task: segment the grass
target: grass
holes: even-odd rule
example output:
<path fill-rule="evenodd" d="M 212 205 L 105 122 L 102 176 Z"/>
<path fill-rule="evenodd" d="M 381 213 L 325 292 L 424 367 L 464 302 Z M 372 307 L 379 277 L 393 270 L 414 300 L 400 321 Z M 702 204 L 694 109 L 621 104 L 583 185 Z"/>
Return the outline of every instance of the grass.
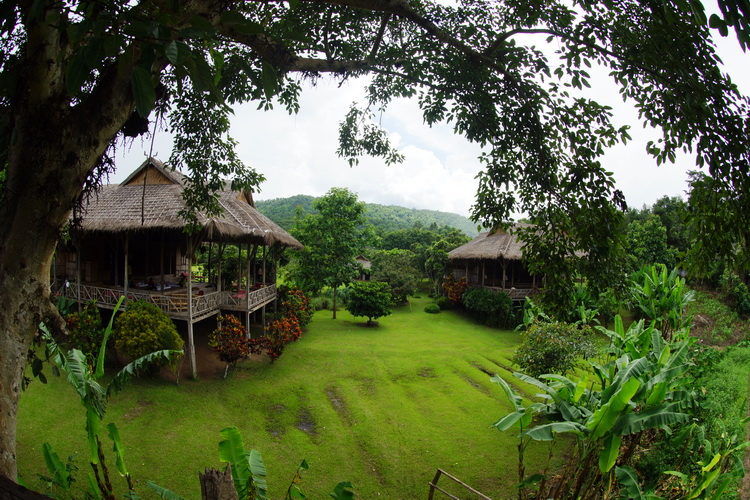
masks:
<path fill-rule="evenodd" d="M 311 469 L 303 474 L 302 490 L 311 498 L 324 498 L 340 480 L 351 481 L 359 498 L 410 499 L 427 497 L 428 482 L 440 467 L 493 498 L 515 497 L 516 473 L 516 433 L 500 433 L 490 425 L 511 410 L 500 387 L 490 382 L 488 373 L 498 373 L 513 382 L 507 370 L 519 337 L 517 333 L 490 329 L 474 323 L 451 311 L 429 315 L 422 311 L 428 299 L 413 299 L 411 304 L 396 309 L 375 328 L 364 327 L 364 321 L 341 310 L 333 321 L 330 311 L 319 311 L 300 341 L 288 346 L 283 356 L 272 365 L 266 361 L 245 361 L 230 372 L 228 380 L 205 376 L 199 381 L 182 381 L 179 386 L 158 378 L 138 380 L 111 399 L 105 421 L 116 421 L 126 447 L 126 459 L 140 494 L 148 496 L 145 480 L 152 480 L 190 499 L 200 496 L 197 473 L 208 467 L 220 467 L 216 452 L 221 428 L 237 425 L 247 446 L 261 450 L 266 464 L 271 497 L 282 498 L 301 459 L 306 458 Z M 61 380 L 51 376 L 49 385 L 33 382 L 21 398 L 17 433 L 19 469 L 29 487 L 45 491 L 37 476 L 46 472 L 41 453 L 42 442 L 49 441 L 62 459 L 78 453 L 79 483 L 84 483 L 88 470 L 83 410 L 73 390 Z M 550 448 L 540 445 L 527 449 L 527 470 L 532 473 L 545 467 Z M 534 393 L 521 385 L 519 390 Z"/>

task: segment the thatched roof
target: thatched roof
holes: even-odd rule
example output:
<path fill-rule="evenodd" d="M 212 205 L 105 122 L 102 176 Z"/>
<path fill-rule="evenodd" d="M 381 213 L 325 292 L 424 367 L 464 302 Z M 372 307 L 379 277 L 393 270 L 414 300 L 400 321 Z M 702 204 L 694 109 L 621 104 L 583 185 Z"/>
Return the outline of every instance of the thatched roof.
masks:
<path fill-rule="evenodd" d="M 455 249 L 448 253 L 449 260 L 497 260 L 501 258 L 508 260 L 521 260 L 523 244 L 512 231 L 516 227 L 522 227 L 519 223 L 507 230 L 500 230 L 483 232 L 469 242 Z"/>
<path fill-rule="evenodd" d="M 182 196 L 183 186 L 183 175 L 173 171 L 157 160 L 151 158 L 145 162 L 121 184 L 104 186 L 98 194 L 92 197 L 85 207 L 80 226 L 77 230 L 83 234 L 92 233 L 118 233 L 148 231 L 167 231 L 182 232 L 185 222 L 178 214 L 186 206 Z M 199 224 L 203 227 L 200 237 L 205 241 L 220 241 L 238 243 L 251 243 L 269 246 L 281 246 L 302 249 L 303 245 L 283 229 L 253 207 L 246 194 L 227 189 L 218 193 L 218 201 L 223 210 L 220 216 L 208 217 L 201 213 L 197 214 Z"/>

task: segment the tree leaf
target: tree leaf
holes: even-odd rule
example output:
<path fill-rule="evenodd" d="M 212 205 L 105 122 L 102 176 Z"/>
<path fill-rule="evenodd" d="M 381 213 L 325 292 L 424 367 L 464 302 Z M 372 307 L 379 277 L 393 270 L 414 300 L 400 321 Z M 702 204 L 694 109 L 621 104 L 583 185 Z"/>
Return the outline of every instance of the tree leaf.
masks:
<path fill-rule="evenodd" d="M 262 67 L 262 76 L 263 88 L 266 98 L 269 99 L 277 93 L 279 88 L 278 81 L 278 76 L 275 67 L 269 63 L 263 62 Z"/>
<path fill-rule="evenodd" d="M 588 422 L 587 427 L 592 432 L 590 439 L 595 440 L 601 437 L 612 428 L 623 413 L 626 408 L 629 401 L 635 394 L 640 386 L 641 382 L 636 378 L 632 378 L 623 384 L 620 388 L 605 405 L 596 410 Z"/>
<path fill-rule="evenodd" d="M 606 473 L 613 467 L 619 455 L 619 451 L 621 443 L 621 435 L 613 434 L 604 439 L 604 445 L 600 453 L 598 464 L 601 473 Z"/>
<path fill-rule="evenodd" d="M 245 454 L 244 445 L 239 430 L 235 427 L 228 427 L 219 432 L 224 439 L 219 442 L 219 457 L 221 462 L 229 463 L 231 468 L 232 475 L 236 490 L 239 498 L 247 498 L 249 494 L 248 490 L 252 480 L 252 476 L 250 470 L 247 456 Z"/>
<path fill-rule="evenodd" d="M 117 312 L 125 298 L 124 296 L 120 296 L 120 297 L 114 308 L 108 324 L 104 331 L 103 336 L 98 355 L 96 369 L 94 375 L 94 379 L 98 380 L 103 376 L 105 360 L 106 348 L 108 340 L 112 332 L 113 322 Z"/>
<path fill-rule="evenodd" d="M 138 66 L 133 68 L 131 75 L 131 83 L 136 105 L 136 109 L 141 116 L 146 118 L 153 108 L 156 98 L 154 81 L 149 71 L 142 67 Z"/>
<path fill-rule="evenodd" d="M 90 73 L 90 71 L 85 62 L 86 55 L 84 50 L 80 50 L 71 58 L 66 67 L 66 88 L 69 95 L 77 95 L 81 90 Z"/>
<path fill-rule="evenodd" d="M 159 498 L 169 500 L 184 500 L 181 496 L 169 490 L 158 485 L 152 481 L 148 480 L 147 484 L 149 488 L 159 495 Z"/>
<path fill-rule="evenodd" d="M 638 482 L 635 472 L 631 467 L 624 466 L 624 467 L 615 467 L 615 473 L 618 480 L 623 486 L 627 493 L 627 498 L 634 500 L 639 500 L 644 498 L 643 493 Z"/>
<path fill-rule="evenodd" d="M 165 55 L 170 62 L 174 65 L 178 64 L 179 58 L 179 49 L 176 40 L 172 40 L 166 43 L 164 47 L 164 51 Z"/>
<path fill-rule="evenodd" d="M 109 423 L 107 426 L 109 438 L 113 441 L 113 450 L 116 455 L 116 466 L 119 473 L 123 476 L 127 476 L 128 474 L 124 461 L 124 454 L 125 450 L 119 434 L 119 431 L 114 423 Z"/>
<path fill-rule="evenodd" d="M 65 466 L 59 458 L 56 452 L 54 452 L 51 446 L 47 441 L 42 446 L 42 450 L 45 462 L 48 470 L 52 476 L 54 483 L 69 492 L 70 487 L 69 474 Z"/>
<path fill-rule="evenodd" d="M 550 441 L 555 438 L 554 434 L 567 432 L 582 433 L 586 431 L 586 429 L 583 425 L 573 422 L 554 422 L 546 424 L 540 425 L 526 431 L 522 434 L 536 441 Z"/>
<path fill-rule="evenodd" d="M 353 488 L 352 483 L 347 481 L 345 482 L 341 482 L 336 485 L 333 492 L 328 495 L 335 500 L 350 500 L 354 498 L 354 492 L 350 490 Z"/>

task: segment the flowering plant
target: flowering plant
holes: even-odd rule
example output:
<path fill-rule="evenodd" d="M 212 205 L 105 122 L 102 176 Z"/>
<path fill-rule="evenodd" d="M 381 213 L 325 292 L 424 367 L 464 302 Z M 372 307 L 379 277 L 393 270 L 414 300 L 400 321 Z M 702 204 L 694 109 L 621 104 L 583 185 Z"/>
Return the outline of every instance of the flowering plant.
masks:
<path fill-rule="evenodd" d="M 220 326 L 209 335 L 208 341 L 208 345 L 216 351 L 220 360 L 233 365 L 239 360 L 249 357 L 252 352 L 251 343 L 247 336 L 247 331 L 236 316 L 230 315 L 226 316 L 218 316 Z"/>
<path fill-rule="evenodd" d="M 447 275 L 442 285 L 447 297 L 455 304 L 461 303 L 464 293 L 468 287 L 468 283 L 465 278 L 456 279 L 453 275 Z"/>

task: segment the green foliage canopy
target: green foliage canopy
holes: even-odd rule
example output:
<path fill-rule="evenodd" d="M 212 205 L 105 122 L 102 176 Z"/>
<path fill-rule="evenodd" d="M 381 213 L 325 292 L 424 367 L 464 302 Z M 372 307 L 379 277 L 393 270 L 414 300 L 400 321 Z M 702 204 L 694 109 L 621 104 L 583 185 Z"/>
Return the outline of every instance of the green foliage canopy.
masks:
<path fill-rule="evenodd" d="M 388 283 L 392 292 L 394 303 L 401 304 L 406 302 L 408 296 L 416 292 L 420 274 L 414 264 L 414 257 L 413 253 L 407 250 L 381 250 L 373 253 L 372 262 L 371 279 L 375 281 Z"/>
<path fill-rule="evenodd" d="M 347 305 L 347 310 L 354 316 L 363 316 L 368 318 L 368 325 L 372 324 L 373 320 L 391 314 L 392 294 L 388 283 L 369 281 L 359 281 L 351 284 L 350 293 Z"/>
<path fill-rule="evenodd" d="M 299 263 L 295 279 L 302 289 L 316 292 L 325 286 L 336 288 L 349 283 L 359 274 L 355 259 L 374 238 L 371 226 L 367 225 L 364 215 L 365 204 L 358 201 L 357 196 L 345 188 L 332 188 L 325 196 L 316 200 L 313 206 L 319 213 L 307 215 L 296 221 L 293 235 L 306 246 L 297 256 Z"/>

